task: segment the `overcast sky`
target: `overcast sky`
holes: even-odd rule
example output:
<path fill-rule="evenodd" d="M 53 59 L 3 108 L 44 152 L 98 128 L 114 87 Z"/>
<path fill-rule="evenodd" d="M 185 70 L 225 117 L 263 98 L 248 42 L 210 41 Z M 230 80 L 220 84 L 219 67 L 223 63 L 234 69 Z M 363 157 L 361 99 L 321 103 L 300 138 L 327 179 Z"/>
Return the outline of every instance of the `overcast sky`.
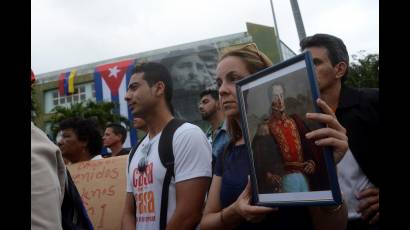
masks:
<path fill-rule="evenodd" d="M 246 31 L 246 22 L 273 26 L 274 22 L 269 0 L 134 0 L 36 0 L 31 2 L 31 63 L 33 71 L 38 74 L 90 63 L 150 50 Z M 379 0 L 299 0 L 299 6 L 307 36 L 317 33 L 327 33 L 335 35 L 343 39 L 348 48 L 349 54 L 356 54 L 361 50 L 365 50 L 369 53 L 379 53 Z M 293 17 L 289 0 L 273 0 L 279 32 L 280 39 L 288 45 L 294 52 L 299 53 L 299 41 Z"/>

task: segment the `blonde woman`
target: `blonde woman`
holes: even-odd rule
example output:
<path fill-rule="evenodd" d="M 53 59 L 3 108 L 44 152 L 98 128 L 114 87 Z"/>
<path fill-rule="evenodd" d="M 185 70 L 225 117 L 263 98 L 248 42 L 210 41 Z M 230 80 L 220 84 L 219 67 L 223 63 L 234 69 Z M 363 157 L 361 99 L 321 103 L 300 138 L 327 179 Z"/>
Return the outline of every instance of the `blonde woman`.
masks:
<path fill-rule="evenodd" d="M 248 177 L 249 173 L 249 162 L 240 124 L 240 114 L 238 107 L 236 94 L 235 81 L 245 78 L 256 72 L 273 65 L 267 56 L 258 50 L 255 44 L 251 43 L 245 46 L 232 48 L 221 55 L 217 68 L 217 84 L 219 89 L 220 99 L 224 112 L 227 118 L 228 130 L 232 139 L 225 153 L 220 155 L 216 162 L 215 170 L 207 202 L 201 222 L 201 229 L 321 229 L 345 229 L 347 218 L 346 208 L 344 204 L 338 206 L 316 207 L 305 207 L 271 208 L 250 205 L 251 195 L 251 189 Z M 316 140 L 317 146 L 329 146 L 333 148 L 335 161 L 338 163 L 348 149 L 346 130 L 340 125 L 331 109 L 324 101 L 319 99 L 317 103 L 325 114 L 309 113 L 305 116 L 309 119 L 327 124 L 327 128 L 319 129 L 306 134 L 306 138 Z"/>

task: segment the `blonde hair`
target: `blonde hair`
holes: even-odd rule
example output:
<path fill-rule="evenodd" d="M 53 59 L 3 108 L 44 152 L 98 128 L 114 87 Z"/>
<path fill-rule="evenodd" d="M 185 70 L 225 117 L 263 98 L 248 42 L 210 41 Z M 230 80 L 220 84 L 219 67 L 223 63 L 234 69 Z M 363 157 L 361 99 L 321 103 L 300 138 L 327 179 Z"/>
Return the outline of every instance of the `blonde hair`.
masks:
<path fill-rule="evenodd" d="M 249 43 L 244 45 L 237 45 L 233 46 L 223 49 L 219 58 L 218 62 L 222 61 L 225 57 L 238 57 L 244 62 L 249 73 L 252 74 L 262 70 L 268 67 L 272 66 L 272 62 L 263 52 L 259 51 L 255 43 Z M 228 131 L 231 137 L 231 144 L 242 138 L 242 130 L 239 124 L 232 118 L 227 117 L 227 125 Z"/>
<path fill-rule="evenodd" d="M 255 43 L 247 43 L 249 44 L 241 45 L 237 45 L 229 47 L 223 49 L 219 58 L 218 62 L 229 56 L 233 56 L 241 58 L 245 63 L 248 71 L 252 74 L 270 66 L 272 66 L 272 61 L 263 53 L 258 49 Z"/>

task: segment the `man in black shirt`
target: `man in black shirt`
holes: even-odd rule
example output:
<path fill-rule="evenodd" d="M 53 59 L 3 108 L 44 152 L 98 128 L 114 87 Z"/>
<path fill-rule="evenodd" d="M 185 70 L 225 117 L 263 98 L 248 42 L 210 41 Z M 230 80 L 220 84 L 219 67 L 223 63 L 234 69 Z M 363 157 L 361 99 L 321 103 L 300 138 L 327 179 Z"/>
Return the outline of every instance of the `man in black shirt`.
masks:
<path fill-rule="evenodd" d="M 124 149 L 123 146 L 127 136 L 127 132 L 125 128 L 120 124 L 114 123 L 112 123 L 108 125 L 107 126 L 104 133 L 103 140 L 104 147 L 110 148 L 111 152 L 103 157 L 107 157 L 125 155 L 129 153 L 129 149 Z"/>

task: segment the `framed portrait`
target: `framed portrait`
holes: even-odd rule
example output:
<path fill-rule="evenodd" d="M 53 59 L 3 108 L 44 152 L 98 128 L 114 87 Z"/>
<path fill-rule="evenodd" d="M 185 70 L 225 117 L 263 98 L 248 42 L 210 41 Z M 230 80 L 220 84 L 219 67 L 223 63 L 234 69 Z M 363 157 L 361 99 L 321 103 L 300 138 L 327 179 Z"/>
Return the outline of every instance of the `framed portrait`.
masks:
<path fill-rule="evenodd" d="M 257 205 L 275 207 L 279 206 L 310 205 L 335 205 L 341 203 L 340 189 L 338 184 L 335 164 L 331 148 L 325 148 L 315 145 L 314 140 L 310 140 L 305 137 L 306 133 L 325 126 L 323 124 L 306 119 L 306 112 L 321 112 L 315 101 L 319 96 L 318 84 L 316 78 L 311 54 L 307 51 L 283 62 L 256 73 L 251 76 L 236 83 L 239 108 L 241 113 L 241 125 L 251 164 L 252 202 Z"/>

